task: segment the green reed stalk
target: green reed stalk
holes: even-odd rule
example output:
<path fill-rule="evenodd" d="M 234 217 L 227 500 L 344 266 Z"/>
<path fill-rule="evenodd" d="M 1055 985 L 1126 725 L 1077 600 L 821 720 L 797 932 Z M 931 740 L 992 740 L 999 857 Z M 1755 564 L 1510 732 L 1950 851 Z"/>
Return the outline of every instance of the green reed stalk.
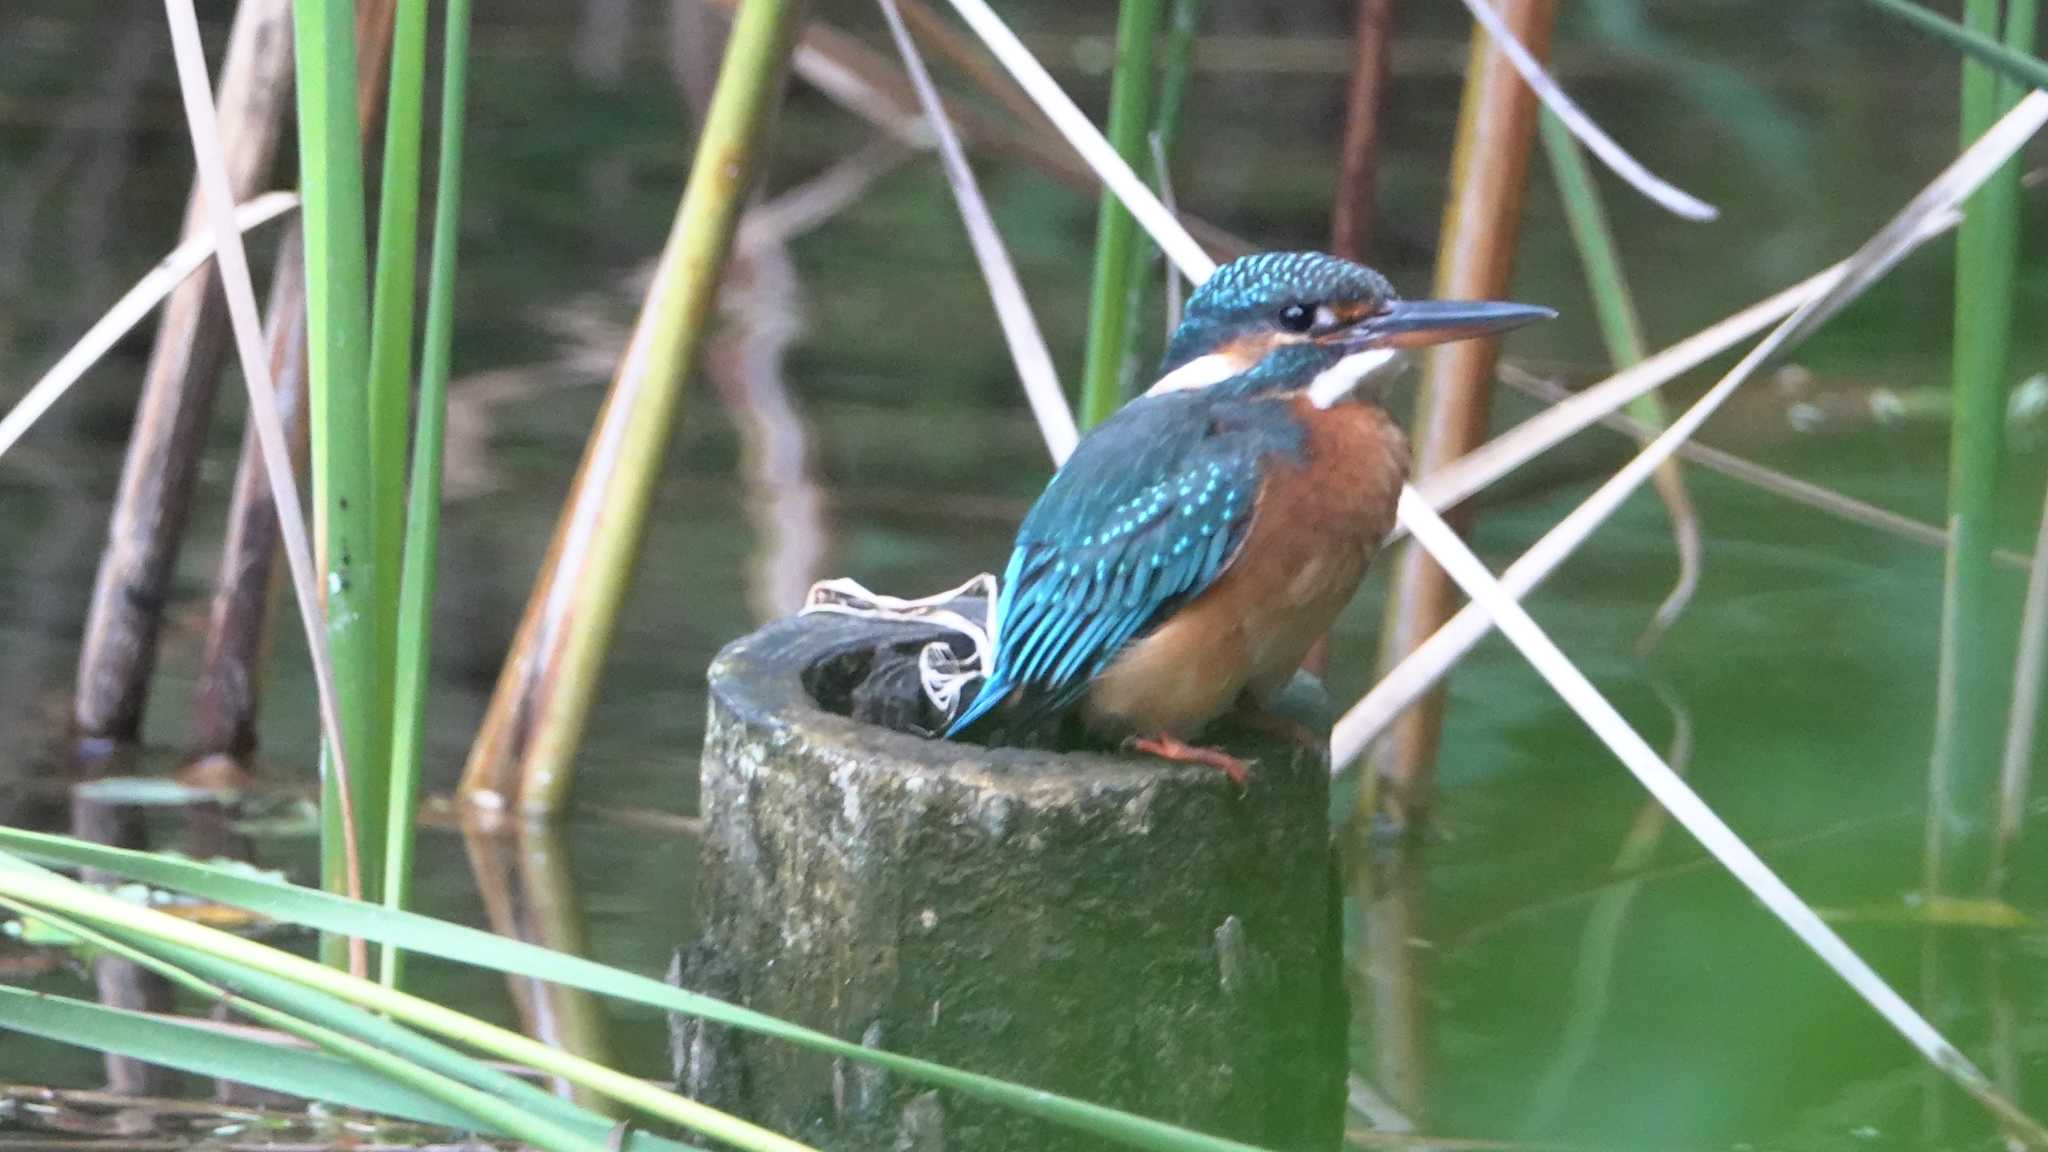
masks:
<path fill-rule="evenodd" d="M 1547 107 L 1540 112 L 1539 129 L 1569 227 L 1578 250 L 1605 348 L 1618 370 L 1640 362 L 1647 356 L 1647 347 L 1600 194 L 1579 144 Z M 1630 402 L 1628 411 L 1639 419 L 1662 427 L 1664 419 L 1658 395 L 1652 391 Z"/>
<path fill-rule="evenodd" d="M 1167 200 L 1169 176 L 1167 170 L 1177 139 L 1185 95 L 1191 75 L 1193 43 L 1205 0 L 1175 0 L 1167 19 L 1166 43 L 1152 127 L 1148 135 L 1145 166 L 1137 170 L 1153 172 L 1153 187 Z M 1127 375 L 1151 280 L 1147 274 L 1153 247 L 1146 242 L 1131 244 L 1125 278 L 1126 293 L 1124 333 L 1118 355 L 1119 371 L 1116 391 L 1119 399 L 1130 391 Z"/>
<path fill-rule="evenodd" d="M 465 113 L 464 99 L 471 0 L 446 0 L 439 152 L 425 331 L 397 623 L 391 758 L 391 787 L 384 898 L 387 907 L 403 908 L 409 896 L 416 805 L 423 746 L 426 691 L 430 666 L 431 609 L 436 581 L 436 555 L 442 489 L 447 385 L 450 369 Z M 400 949 L 386 944 L 381 953 L 381 978 L 388 987 L 398 985 L 402 966 Z"/>
<path fill-rule="evenodd" d="M 1135 221 L 1112 192 L 1103 190 L 1099 205 L 1089 323 L 1079 420 L 1084 431 L 1108 416 L 1122 403 L 1121 382 L 1127 347 L 1125 318 L 1129 303 L 1134 246 L 1142 251 L 1148 242 L 1137 239 Z M 1162 0 L 1122 0 L 1117 27 L 1115 69 L 1112 81 L 1107 136 L 1119 156 L 1137 172 L 1152 168 L 1147 138 L 1148 110 L 1154 79 L 1154 59 Z"/>
<path fill-rule="evenodd" d="M 311 447 L 315 525 L 342 736 L 349 758 L 353 808 L 360 826 L 361 891 L 372 900 L 378 890 L 386 804 L 385 749 L 376 726 L 380 695 L 374 525 L 367 386 L 368 321 L 364 194 L 355 91 L 357 69 L 352 6 L 316 0 L 294 0 L 294 36 L 306 275 Z M 329 891 L 344 891 L 342 832 L 333 773 L 323 767 L 322 878 Z M 330 959 L 339 957 L 339 941 L 323 942 Z"/>
<path fill-rule="evenodd" d="M 1957 242 L 1949 500 L 1951 539 L 1947 555 L 1938 672 L 1935 743 L 1929 779 L 1930 804 L 1926 844 L 1927 880 L 1936 891 L 1975 891 L 1990 879 L 1989 825 L 1998 769 L 1998 667 L 1987 656 L 1996 648 L 2002 623 L 1996 618 L 1992 556 L 1996 532 L 1996 499 L 2002 458 L 2019 230 L 2019 171 L 2017 159 L 1989 179 L 1967 203 Z M 1960 135 L 1967 146 L 2020 98 L 2021 86 L 1972 58 L 1963 65 Z M 2035 0 L 2011 0 L 2003 36 L 2005 47 L 2022 51 L 2033 43 Z M 1999 0 L 1967 0 L 1964 26 L 1984 36 L 1998 31 Z"/>
<path fill-rule="evenodd" d="M 394 12 L 374 269 L 367 411 L 372 489 L 371 511 L 381 686 L 389 686 L 396 637 L 400 553 L 406 505 L 404 464 L 408 433 L 414 330 L 427 18 L 427 0 L 398 0 Z M 389 731 L 391 697 L 387 690 L 379 693 L 379 734 Z"/>

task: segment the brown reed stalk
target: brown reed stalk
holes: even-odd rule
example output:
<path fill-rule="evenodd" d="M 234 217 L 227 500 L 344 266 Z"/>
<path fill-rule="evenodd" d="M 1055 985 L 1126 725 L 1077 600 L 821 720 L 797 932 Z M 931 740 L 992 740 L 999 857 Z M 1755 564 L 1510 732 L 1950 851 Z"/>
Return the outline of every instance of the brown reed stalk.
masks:
<path fill-rule="evenodd" d="M 270 606 L 281 582 L 275 565 L 281 541 L 274 501 L 261 461 L 261 450 L 253 424 L 244 433 L 194 699 L 193 727 L 187 751 L 195 758 L 218 754 L 240 760 L 252 753 L 256 743 L 256 709 L 271 626 Z M 306 447 L 306 321 L 302 231 L 295 216 L 284 232 L 272 280 L 266 316 L 266 341 L 279 417 L 292 447 L 294 471 L 304 468 Z"/>
<path fill-rule="evenodd" d="M 87 619 L 78 666 L 73 720 L 82 735 L 132 741 L 139 733 L 166 599 L 184 530 L 219 377 L 228 347 L 227 309 L 217 273 L 210 264 L 182 284 L 167 301 L 146 372 Z M 241 0 L 231 32 L 217 93 L 231 190 L 239 201 L 261 190 L 273 171 L 284 127 L 292 114 L 290 0 Z M 203 234 L 208 225 L 195 182 L 183 221 L 183 239 Z"/>
<path fill-rule="evenodd" d="M 1443 298 L 1498 298 L 1508 287 L 1540 102 L 1487 36 L 1475 27 L 1451 168 L 1451 185 L 1441 229 L 1434 295 Z M 1415 475 L 1419 477 L 1475 448 L 1485 437 L 1498 342 L 1475 340 L 1435 349 L 1425 359 L 1411 428 Z M 1374 752 L 1371 777 L 1379 786 L 1360 789 L 1361 799 L 1375 796 L 1396 825 L 1411 830 L 1425 821 L 1434 785 L 1434 762 L 1444 708 L 1440 688 L 1409 709 Z M 1390 670 L 1447 620 L 1456 607 L 1456 591 L 1441 569 L 1418 547 L 1403 547 L 1391 569 L 1379 667 Z M 1546 54 L 1555 11 L 1554 0 L 1508 0 L 1498 8 L 1517 38 L 1539 57 Z M 1453 523 L 1462 530 L 1470 527 L 1469 509 Z"/>
<path fill-rule="evenodd" d="M 1371 252 L 1375 223 L 1381 145 L 1384 133 L 1384 108 L 1396 11 L 1395 0 L 1355 0 L 1351 71 L 1347 89 L 1345 125 L 1340 147 L 1338 190 L 1332 207 L 1332 253 L 1353 260 L 1365 260 Z"/>

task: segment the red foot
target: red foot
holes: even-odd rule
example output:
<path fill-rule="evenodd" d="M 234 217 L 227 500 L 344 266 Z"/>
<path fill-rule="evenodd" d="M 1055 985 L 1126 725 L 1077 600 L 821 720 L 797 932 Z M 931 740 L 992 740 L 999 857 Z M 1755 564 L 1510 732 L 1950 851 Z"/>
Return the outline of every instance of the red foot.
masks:
<path fill-rule="evenodd" d="M 1163 734 L 1156 737 L 1133 737 L 1126 743 L 1130 748 L 1171 761 L 1202 764 L 1221 770 L 1240 788 L 1246 787 L 1249 764 L 1218 749 L 1190 745 L 1172 736 Z"/>

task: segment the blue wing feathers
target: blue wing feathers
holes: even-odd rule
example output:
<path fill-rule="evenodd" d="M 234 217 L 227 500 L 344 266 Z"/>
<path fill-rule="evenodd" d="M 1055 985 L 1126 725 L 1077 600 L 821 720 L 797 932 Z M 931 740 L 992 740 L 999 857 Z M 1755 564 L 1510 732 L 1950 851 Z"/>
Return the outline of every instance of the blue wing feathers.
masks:
<path fill-rule="evenodd" d="M 1200 594 L 1221 573 L 1249 526 L 1261 469 L 1271 453 L 1300 450 L 1299 428 L 1285 419 L 1232 419 L 1228 406 L 1192 393 L 1172 393 L 1133 402 L 1087 436 L 1038 500 L 1020 528 L 995 609 L 996 645 L 989 678 L 945 734 L 958 736 L 1010 699 L 1025 722 L 1055 715 L 1079 699 L 1088 682 L 1130 642 L 1183 602 Z M 1248 415 L 1248 403 L 1238 402 L 1239 416 Z"/>

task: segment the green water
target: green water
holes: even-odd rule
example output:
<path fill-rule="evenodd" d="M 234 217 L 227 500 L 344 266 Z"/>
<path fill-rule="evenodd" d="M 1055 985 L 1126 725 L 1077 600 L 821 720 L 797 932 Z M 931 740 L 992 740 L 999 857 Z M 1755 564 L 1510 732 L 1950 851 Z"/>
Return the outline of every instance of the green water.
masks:
<path fill-rule="evenodd" d="M 1356 1067 L 1432 1134 L 1616 1148 L 1995 1147 L 1992 1127 L 1675 828 L 1624 878 L 1614 867 L 1644 794 L 1508 647 L 1485 643 L 1452 680 L 1435 836 L 1370 915 L 1355 907 L 1360 969 L 1393 975 L 1394 994 L 1356 1007 Z M 615 809 L 693 812 L 705 662 L 812 576 L 849 574 L 880 590 L 923 595 L 1000 564 L 1010 531 L 1048 472 L 936 167 L 916 158 L 788 250 L 795 292 L 765 289 L 745 318 L 803 325 L 783 368 L 802 467 L 776 475 L 746 445 L 763 409 L 726 390 L 694 387 L 583 758 L 578 804 L 559 841 L 591 956 L 651 972 L 692 932 L 694 846 L 688 835 L 619 821 Z M 1826 909 L 1903 914 L 1918 885 L 1939 614 L 1940 554 L 1694 470 L 1708 559 L 1699 597 L 1649 665 L 1630 646 L 1674 575 L 1669 535 L 1655 501 L 1638 498 L 1529 603 L 1536 617 L 1655 744 L 1671 738 L 1675 700 L 1692 731 L 1691 782 L 1807 899 Z M 446 514 L 428 784 L 452 786 L 686 164 L 684 116 L 665 55 L 665 5 L 641 5 L 616 81 L 572 68 L 579 37 L 602 6 L 486 5 L 478 29 L 455 396 L 488 421 Z M 1954 147 L 1953 63 L 1847 1 L 1789 4 L 1608 1 L 1569 6 L 1558 41 L 1565 80 L 1648 164 L 1724 207 L 1720 224 L 1684 225 L 1606 185 L 1652 342 L 1666 343 L 1843 255 L 1939 168 Z M 0 20 L 0 389 L 11 398 L 169 242 L 184 195 L 187 159 L 155 7 L 15 2 Z M 0 468 L 0 703 L 0 802 L 45 817 L 80 626 L 146 340 L 129 341 Z M 1341 4 L 1301 12 L 1216 0 L 1187 118 L 1178 193 L 1188 207 L 1266 246 L 1315 245 L 1325 226 L 1343 77 L 1315 63 L 1341 53 Z M 2023 1103 L 2048 1099 L 2048 937 L 2036 929 L 1954 928 L 1868 915 L 1842 924 L 1849 941 Z M 1708 431 L 1714 443 L 1922 520 L 1943 514 L 1946 428 L 1840 418 L 1797 432 L 1789 401 L 1760 379 Z M 1426 288 L 1463 51 L 1454 4 L 1405 4 L 1382 203 L 1381 266 L 1411 293 Z M 1937 243 L 1796 355 L 1834 398 L 1945 385 L 1948 247 Z M 989 163 L 982 174 L 1064 372 L 1077 373 L 1094 205 L 1023 169 Z M 169 617 L 143 765 L 168 768 L 182 742 L 240 421 L 227 387 Z M 1538 167 L 1514 292 L 1566 315 L 1509 343 L 1521 363 L 1590 380 L 1601 357 L 1561 216 Z M 1497 568 L 1529 544 L 1620 460 L 1626 442 L 1595 430 L 1490 496 L 1474 542 Z M 308 779 L 314 743 L 310 684 L 291 628 L 281 628 L 263 731 L 266 770 L 285 784 Z M 799 185 L 869 138 L 866 130 L 798 85 L 782 124 L 770 190 Z M 1109 31 L 1108 13 L 1038 4 L 1018 17 L 1085 101 L 1100 102 L 1102 79 L 1074 70 Z M 421 907 L 478 924 L 487 914 L 460 837 L 430 831 L 419 854 Z M 1368 684 L 1382 589 L 1374 578 L 1338 628 L 1331 686 L 1349 700 Z M 12 1042 L 0 1046 L 0 1076 L 79 1085 L 102 1078 L 97 1055 Z M 2003 542 L 2028 547 L 2045 463 L 2034 439 L 2018 437 L 2007 474 Z M 2024 253 L 2016 380 L 2048 368 L 2040 329 L 2048 278 L 2037 241 Z M 513 1001 L 494 984 L 422 964 L 424 991 L 509 1019 Z M 624 1011 L 610 1022 L 621 1061 L 665 1075 L 660 1021 Z M 2048 907 L 2040 830 L 2025 842 L 2010 899 L 2028 913 Z M 257 843 L 258 859 L 310 876 L 311 840 L 276 834 Z M 1245 70 L 1258 44 L 1297 67 Z M 830 6 L 832 18 L 877 31 L 861 6 Z M 1366 947 L 1366 922 L 1395 926 L 1387 949 Z M 38 986 L 74 994 L 90 987 L 60 972 Z M 2048 218 L 2038 196 L 2025 209 L 2035 238 Z M 1503 394 L 1502 426 L 1532 410 Z M 103 82 L 134 61 L 132 91 Z"/>

